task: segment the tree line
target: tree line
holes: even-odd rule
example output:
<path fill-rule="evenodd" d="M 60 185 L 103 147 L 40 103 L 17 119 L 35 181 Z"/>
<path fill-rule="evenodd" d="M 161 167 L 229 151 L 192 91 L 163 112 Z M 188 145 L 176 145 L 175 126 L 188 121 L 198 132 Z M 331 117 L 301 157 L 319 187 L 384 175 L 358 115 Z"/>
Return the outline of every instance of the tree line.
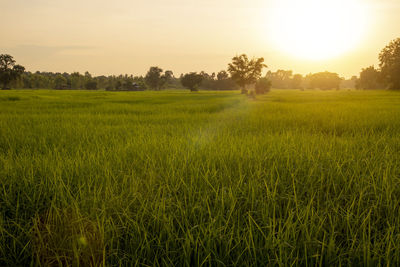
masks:
<path fill-rule="evenodd" d="M 81 73 L 77 72 L 69 73 L 39 72 L 26 72 L 22 66 L 13 69 L 12 61 L 15 62 L 10 55 L 0 55 L 0 58 L 7 58 L 7 65 L 3 69 L 8 71 L 3 75 L 0 68 L 0 84 L 2 89 L 18 88 L 21 89 L 46 89 L 69 90 L 97 90 L 122 91 L 161 90 L 167 88 L 183 89 L 185 86 L 183 81 L 184 73 L 177 77 L 175 77 L 172 71 L 168 70 L 164 72 L 160 67 L 151 67 L 145 76 L 136 76 L 125 74 L 126 75 L 92 76 L 89 72 Z M 238 86 L 229 76 L 229 74 L 225 71 L 209 74 L 203 71 L 199 73 L 201 79 L 198 89 L 207 90 L 237 90 Z"/>
<path fill-rule="evenodd" d="M 17 64 L 11 55 L 0 55 L 0 83 L 2 89 L 16 88 L 31 89 L 73 89 L 125 91 L 160 90 L 167 88 L 186 88 L 192 91 L 203 90 L 235 90 L 240 89 L 242 93 L 262 94 L 269 91 L 271 87 L 281 89 L 320 89 L 324 90 L 346 88 L 369 89 L 389 89 L 400 90 L 400 37 L 390 42 L 379 54 L 379 68 L 370 66 L 361 70 L 359 77 L 355 76 L 347 80 L 334 73 L 328 71 L 305 75 L 295 74 L 290 70 L 269 71 L 262 77 L 262 70 L 268 66 L 264 64 L 264 58 L 254 58 L 250 59 L 244 54 L 232 58 L 232 62 L 228 64 L 227 70 L 222 70 L 218 73 L 192 72 L 175 77 L 171 70 L 164 70 L 156 66 L 150 67 L 145 76 L 122 75 L 98 76 L 92 76 L 88 71 L 83 74 L 78 72 L 68 73 L 38 72 L 27 72 L 23 66 Z"/>

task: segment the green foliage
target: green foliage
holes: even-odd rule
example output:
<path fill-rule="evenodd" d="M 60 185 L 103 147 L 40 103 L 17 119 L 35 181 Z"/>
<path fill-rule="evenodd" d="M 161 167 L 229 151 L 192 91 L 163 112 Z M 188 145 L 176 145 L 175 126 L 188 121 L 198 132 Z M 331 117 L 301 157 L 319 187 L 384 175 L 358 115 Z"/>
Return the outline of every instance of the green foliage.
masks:
<path fill-rule="evenodd" d="M 270 91 L 271 87 L 271 82 L 268 78 L 264 77 L 262 78 L 260 78 L 255 85 L 255 93 L 258 94 L 264 94 Z"/>
<path fill-rule="evenodd" d="M 33 73 L 29 72 L 25 72 L 20 79 L 15 81 L 13 85 L 17 88 L 36 89 L 58 89 L 79 90 L 83 89 L 96 90 L 123 91 L 141 91 L 147 88 L 143 77 L 130 75 L 108 76 L 101 76 L 93 77 L 88 71 L 83 75 L 78 72 L 75 72 L 71 74 L 67 73 L 37 72 Z"/>
<path fill-rule="evenodd" d="M 68 89 L 67 79 L 63 76 L 63 75 L 60 74 L 56 75 L 56 76 L 54 80 L 54 89 Z"/>
<path fill-rule="evenodd" d="M 49 265 L 78 266 L 160 266 L 217 266 L 398 266 L 400 262 L 400 139 L 400 94 L 388 91 L 311 91 L 275 90 L 252 101 L 230 92 L 200 92 L 194 95 L 185 91 L 145 92 L 135 93 L 96 91 L 0 91 L 0 266 L 44 266 Z"/>
<path fill-rule="evenodd" d="M 14 64 L 16 63 L 12 56 L 5 54 L 1 54 L 0 57 L 0 82 L 2 85 L 2 89 L 7 89 L 8 85 L 13 81 L 14 81 L 18 78 L 24 73 L 25 69 L 23 66 Z"/>
<path fill-rule="evenodd" d="M 161 68 L 157 67 L 150 67 L 150 68 L 145 77 L 146 85 L 147 83 L 148 87 L 154 90 L 161 90 L 168 81 L 173 78 L 173 74 L 172 71 L 166 71 L 163 75 L 163 71 Z"/>
<path fill-rule="evenodd" d="M 250 60 L 248 59 L 247 55 L 243 54 L 239 56 L 235 56 L 232 60 L 232 63 L 228 63 L 228 71 L 233 79 L 242 89 L 242 93 L 247 93 L 246 86 L 247 85 L 255 83 L 261 76 L 262 69 L 268 66 L 264 64 L 264 58 L 254 58 Z"/>
<path fill-rule="evenodd" d="M 272 85 L 274 88 L 283 89 L 298 89 L 292 87 L 293 76 L 293 72 L 290 70 L 278 70 L 275 72 L 268 71 L 266 75 L 267 78 L 271 81 Z"/>
<path fill-rule="evenodd" d="M 356 88 L 359 89 L 380 89 L 384 87 L 382 84 L 381 79 L 382 81 L 382 76 L 379 70 L 375 69 L 374 66 L 372 66 L 362 69 L 362 70 L 360 74 L 360 78 L 356 81 Z"/>
<path fill-rule="evenodd" d="M 307 78 L 309 82 L 309 87 L 312 89 L 319 89 L 323 90 L 336 89 L 340 89 L 340 84 L 342 80 L 337 73 L 333 73 L 326 71 L 325 72 L 321 72 L 313 74 L 308 75 Z"/>
<path fill-rule="evenodd" d="M 86 82 L 85 85 L 85 89 L 92 90 L 96 90 L 97 88 L 97 82 L 93 80 L 90 80 Z"/>
<path fill-rule="evenodd" d="M 389 89 L 400 90 L 400 37 L 390 42 L 381 52 L 379 56 L 380 64 L 381 71 L 384 79 Z"/>
<path fill-rule="evenodd" d="M 200 85 L 203 79 L 203 75 L 199 74 L 198 74 L 195 72 L 190 72 L 192 73 L 185 74 L 181 79 L 181 84 L 192 91 L 197 91 L 198 86 Z"/>
<path fill-rule="evenodd" d="M 300 74 L 297 74 L 293 75 L 293 76 L 291 80 L 291 87 L 289 88 L 294 89 L 302 89 L 303 87 L 303 76 Z"/>
<path fill-rule="evenodd" d="M 203 71 L 199 73 L 202 77 L 202 81 L 199 87 L 200 88 L 204 90 L 235 90 L 239 89 L 236 83 L 230 78 L 228 73 L 225 71 L 220 71 L 216 76 L 215 73 L 209 74 Z"/>
<path fill-rule="evenodd" d="M 217 80 L 225 80 L 229 78 L 229 74 L 224 70 L 223 70 L 219 72 L 218 72 L 217 76 Z"/>

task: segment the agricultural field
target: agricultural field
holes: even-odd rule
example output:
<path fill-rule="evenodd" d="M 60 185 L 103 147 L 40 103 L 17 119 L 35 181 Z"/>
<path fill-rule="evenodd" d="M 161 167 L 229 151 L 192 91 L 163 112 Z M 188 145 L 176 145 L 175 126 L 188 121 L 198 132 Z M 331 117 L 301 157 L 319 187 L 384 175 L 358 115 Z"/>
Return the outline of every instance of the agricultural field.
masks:
<path fill-rule="evenodd" d="M 117 266 L 136 265 L 140 266 L 175 265 L 179 266 L 352 265 L 400 265 L 400 93 L 387 91 L 324 91 L 274 90 L 253 100 L 237 92 L 203 92 L 191 93 L 187 91 L 135 92 L 15 90 L 0 92 L 0 266 Z"/>

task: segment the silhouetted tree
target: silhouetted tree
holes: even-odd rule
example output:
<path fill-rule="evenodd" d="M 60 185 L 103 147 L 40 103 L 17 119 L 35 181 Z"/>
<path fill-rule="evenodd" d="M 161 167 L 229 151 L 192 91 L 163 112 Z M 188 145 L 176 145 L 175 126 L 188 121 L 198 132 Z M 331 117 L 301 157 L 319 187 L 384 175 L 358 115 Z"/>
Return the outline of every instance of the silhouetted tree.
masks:
<path fill-rule="evenodd" d="M 343 88 L 354 88 L 358 89 L 356 85 L 357 85 L 358 81 L 358 77 L 357 76 L 353 76 L 349 79 L 343 79 L 341 82 L 340 87 Z"/>
<path fill-rule="evenodd" d="M 84 76 L 82 75 L 78 72 L 75 72 L 70 75 L 71 87 L 71 89 L 79 89 L 83 88 L 84 80 Z"/>
<path fill-rule="evenodd" d="M 224 70 L 223 70 L 219 72 L 218 72 L 217 76 L 217 80 L 224 80 L 229 78 L 229 74 Z"/>
<path fill-rule="evenodd" d="M 278 70 L 275 72 L 268 71 L 266 77 L 271 81 L 272 85 L 274 88 L 283 89 L 287 89 L 291 87 L 292 85 L 292 80 L 293 72 L 290 70 Z"/>
<path fill-rule="evenodd" d="M 94 80 L 90 80 L 86 82 L 85 85 L 85 89 L 90 90 L 96 90 L 97 88 L 97 82 Z"/>
<path fill-rule="evenodd" d="M 326 72 L 321 72 L 313 74 L 312 74 L 308 76 L 310 84 L 310 87 L 314 89 L 318 88 L 323 90 L 334 89 L 340 89 L 340 84 L 342 79 L 341 79 L 337 73 L 333 73 L 325 71 Z"/>
<path fill-rule="evenodd" d="M 246 85 L 252 84 L 256 82 L 260 78 L 263 67 L 268 67 L 264 63 L 264 58 L 254 58 L 250 60 L 248 58 L 245 54 L 239 55 L 241 56 L 236 56 L 232 59 L 232 63 L 229 63 L 228 67 L 228 71 L 233 79 L 242 89 L 242 93 L 247 93 Z"/>
<path fill-rule="evenodd" d="M 220 71 L 216 76 L 214 72 L 211 75 L 201 70 L 200 74 L 203 78 L 199 88 L 206 90 L 236 90 L 239 88 L 238 87 L 234 81 L 230 78 L 228 73 L 225 71 Z"/>
<path fill-rule="evenodd" d="M 24 73 L 25 69 L 23 66 L 14 64 L 16 63 L 12 56 L 7 54 L 3 54 L 1 55 L 0 56 L 0 83 L 2 83 L 2 89 L 7 89 L 8 85 L 19 77 Z"/>
<path fill-rule="evenodd" d="M 271 82 L 268 78 L 264 77 L 258 80 L 255 85 L 255 93 L 258 94 L 264 94 L 270 91 L 271 87 Z"/>
<path fill-rule="evenodd" d="M 293 89 L 302 89 L 303 77 L 301 74 L 295 74 L 291 80 L 291 86 L 289 86 Z"/>
<path fill-rule="evenodd" d="M 383 79 L 388 88 L 391 89 L 400 90 L 400 38 L 393 40 L 381 51 L 379 57 L 381 70 Z"/>
<path fill-rule="evenodd" d="M 371 67 L 364 68 L 360 73 L 360 77 L 356 82 L 356 88 L 359 89 L 381 89 L 382 87 L 381 78 L 381 74 L 378 70 L 373 67 L 375 66 L 369 66 Z"/>
<path fill-rule="evenodd" d="M 166 83 L 171 79 L 173 78 L 173 74 L 172 71 L 167 70 L 164 74 L 162 69 L 158 67 L 151 67 L 147 73 L 145 77 L 145 81 L 146 83 L 151 89 L 156 90 L 161 90 Z"/>
<path fill-rule="evenodd" d="M 204 76 L 201 74 L 197 74 L 196 72 L 192 72 L 182 76 L 181 80 L 181 84 L 192 91 L 197 91 L 198 86 L 200 85 L 202 81 Z"/>
<path fill-rule="evenodd" d="M 54 89 L 67 89 L 67 80 L 63 75 L 59 74 L 58 73 L 54 80 Z"/>

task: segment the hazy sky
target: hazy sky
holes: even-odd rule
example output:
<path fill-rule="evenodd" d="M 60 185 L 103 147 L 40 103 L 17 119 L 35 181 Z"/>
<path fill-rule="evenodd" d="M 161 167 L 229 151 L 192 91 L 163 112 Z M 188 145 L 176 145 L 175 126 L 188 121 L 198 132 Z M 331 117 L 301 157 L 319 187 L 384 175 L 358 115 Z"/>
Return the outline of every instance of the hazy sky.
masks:
<path fill-rule="evenodd" d="M 360 68 L 379 63 L 377 59 L 380 50 L 391 40 L 400 36 L 400 0 L 357 0 L 366 13 L 367 21 L 365 32 L 356 46 L 339 56 L 330 59 L 318 60 L 302 59 L 282 51 L 273 41 L 276 30 L 271 30 L 271 25 L 279 29 L 279 20 L 271 24 L 270 20 L 274 12 L 274 0 L 204 0 L 200 1 L 188 0 L 112 0 L 0 0 L 0 53 L 9 53 L 30 71 L 57 71 L 61 72 L 88 71 L 96 75 L 107 74 L 127 74 L 143 75 L 151 65 L 171 70 L 177 75 L 184 72 L 197 71 L 215 72 L 226 68 L 227 64 L 234 55 L 244 53 L 250 56 L 264 57 L 270 70 L 289 69 L 301 74 L 327 70 L 337 72 L 346 77 L 359 73 Z M 289 20 L 289 25 L 296 23 Z M 280 19 L 287 21 L 286 17 Z"/>

